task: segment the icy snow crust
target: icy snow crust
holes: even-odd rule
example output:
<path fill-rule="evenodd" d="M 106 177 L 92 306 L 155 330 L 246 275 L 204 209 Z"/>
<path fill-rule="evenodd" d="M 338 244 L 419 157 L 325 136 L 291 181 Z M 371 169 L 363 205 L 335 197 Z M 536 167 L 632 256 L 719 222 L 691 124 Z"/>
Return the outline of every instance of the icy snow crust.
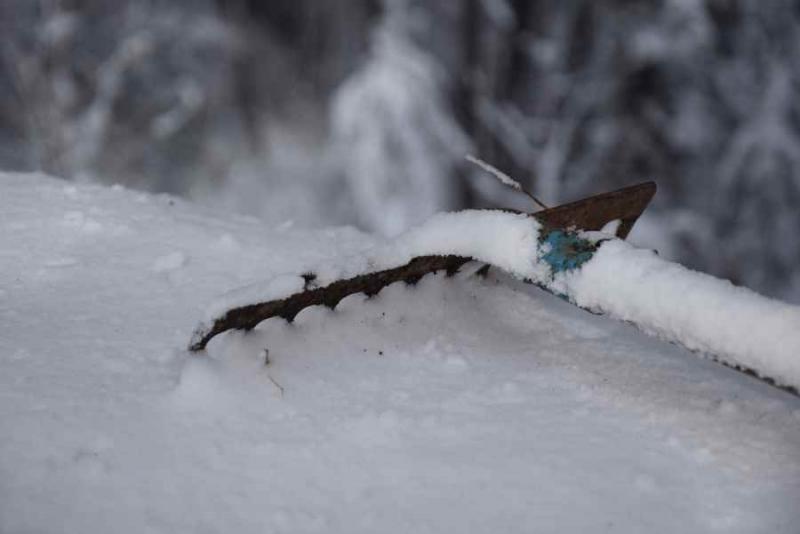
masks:
<path fill-rule="evenodd" d="M 249 334 L 231 333 L 214 340 L 202 357 L 184 352 L 186 337 L 208 301 L 220 292 L 343 257 L 367 256 L 379 243 L 350 228 L 310 232 L 268 229 L 254 219 L 215 215 L 172 198 L 69 183 L 37 176 L 0 174 L 0 532 L 164 533 L 249 532 L 669 532 L 795 533 L 800 517 L 800 399 L 639 332 L 631 326 L 582 311 L 538 289 L 506 277 L 427 276 L 415 286 L 392 285 L 370 300 L 354 294 L 332 311 L 316 307 L 301 312 L 292 325 L 269 319 Z"/>

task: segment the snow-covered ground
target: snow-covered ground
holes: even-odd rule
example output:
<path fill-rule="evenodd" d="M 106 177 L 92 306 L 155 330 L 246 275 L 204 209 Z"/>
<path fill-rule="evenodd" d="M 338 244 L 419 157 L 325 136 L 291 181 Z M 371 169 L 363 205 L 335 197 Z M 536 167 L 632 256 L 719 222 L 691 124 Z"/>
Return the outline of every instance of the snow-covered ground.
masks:
<path fill-rule="evenodd" d="M 316 308 L 303 311 L 292 326 L 270 319 L 249 335 L 230 333 L 212 341 L 207 355 L 193 356 L 184 351 L 193 327 L 213 299 L 226 290 L 374 247 L 373 239 L 349 228 L 313 232 L 265 227 L 254 219 L 219 216 L 173 198 L 63 182 L 43 177 L 0 174 L 0 532 L 776 532 L 795 533 L 800 516 L 800 399 L 604 317 L 593 316 L 539 290 L 506 277 L 425 277 L 417 286 L 393 285 L 374 298 L 348 297 L 334 312 Z"/>

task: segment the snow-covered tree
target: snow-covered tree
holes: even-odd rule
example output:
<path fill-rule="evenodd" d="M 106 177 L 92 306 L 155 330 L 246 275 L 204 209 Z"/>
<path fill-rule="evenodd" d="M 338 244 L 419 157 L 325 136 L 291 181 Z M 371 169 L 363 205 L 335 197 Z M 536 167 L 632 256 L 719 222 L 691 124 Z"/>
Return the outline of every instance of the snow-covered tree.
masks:
<path fill-rule="evenodd" d="M 205 2 L 194 2 L 190 11 L 181 4 L 126 2 L 87 4 L 41 0 L 2 3 L 0 24 L 4 37 L 0 47 L 6 95 L 0 115 L 15 126 L 10 130 L 24 151 L 18 166 L 41 169 L 64 177 L 87 178 L 103 175 L 116 181 L 158 190 L 184 191 L 188 182 L 208 178 L 226 165 L 232 154 L 224 152 L 225 141 L 235 147 L 236 128 L 229 79 L 237 47 L 233 36 Z"/>
<path fill-rule="evenodd" d="M 227 208 L 276 217 L 292 212 L 310 224 L 357 223 L 366 228 L 392 234 L 440 209 L 486 205 L 527 206 L 479 170 L 463 165 L 463 155 L 470 151 L 521 182 L 550 205 L 648 178 L 659 182 L 654 227 L 675 259 L 786 298 L 800 299 L 800 248 L 791 236 L 798 225 L 798 189 L 800 13 L 793 0 L 644 0 L 640 1 L 550 0 L 375 1 L 259 0 L 144 1 L 140 0 L 5 0 L 0 7 L 0 166 L 16 169 L 42 169 L 67 177 L 97 177 L 145 188 L 217 199 Z"/>
<path fill-rule="evenodd" d="M 375 32 L 370 54 L 364 65 L 337 90 L 332 108 L 332 125 L 337 151 L 361 221 L 367 227 L 385 234 L 393 235 L 441 210 L 457 207 L 457 178 L 454 172 L 467 150 L 468 142 L 454 119 L 446 98 L 446 82 L 442 70 L 432 57 L 421 50 L 412 41 L 407 33 L 414 11 L 406 9 L 403 2 L 389 2 L 384 20 Z"/>

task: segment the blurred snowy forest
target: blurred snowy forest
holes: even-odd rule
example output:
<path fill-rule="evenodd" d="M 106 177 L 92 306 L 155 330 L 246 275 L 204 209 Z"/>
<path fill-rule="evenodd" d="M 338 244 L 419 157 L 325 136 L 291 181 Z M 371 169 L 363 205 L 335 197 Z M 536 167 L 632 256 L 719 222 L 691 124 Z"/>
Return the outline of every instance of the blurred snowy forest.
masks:
<path fill-rule="evenodd" d="M 462 0 L 442 3 L 407 0 L 0 0 L 0 169 L 38 170 L 75 180 L 96 180 L 183 195 L 222 209 L 252 214 L 271 222 L 313 226 L 348 223 L 390 236 L 440 210 L 477 206 L 533 207 L 463 160 L 472 152 L 518 179 L 549 205 L 653 178 L 661 188 L 655 204 L 639 230 L 639 240 L 670 258 L 788 300 L 800 302 L 800 4 L 794 0 Z"/>

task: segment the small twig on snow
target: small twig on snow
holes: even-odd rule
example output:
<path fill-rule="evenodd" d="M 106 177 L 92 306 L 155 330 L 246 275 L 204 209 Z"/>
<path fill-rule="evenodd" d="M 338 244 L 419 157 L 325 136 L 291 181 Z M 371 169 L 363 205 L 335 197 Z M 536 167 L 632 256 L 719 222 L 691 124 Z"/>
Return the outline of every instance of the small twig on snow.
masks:
<path fill-rule="evenodd" d="M 527 196 L 543 209 L 547 209 L 548 207 L 531 193 L 522 187 L 522 186 L 519 182 L 488 163 L 472 155 L 467 155 L 466 160 L 480 167 L 494 177 L 505 186 L 522 193 Z"/>
<path fill-rule="evenodd" d="M 279 383 L 268 373 L 267 374 L 268 379 L 273 383 L 279 391 L 281 399 L 284 395 L 284 387 Z"/>

